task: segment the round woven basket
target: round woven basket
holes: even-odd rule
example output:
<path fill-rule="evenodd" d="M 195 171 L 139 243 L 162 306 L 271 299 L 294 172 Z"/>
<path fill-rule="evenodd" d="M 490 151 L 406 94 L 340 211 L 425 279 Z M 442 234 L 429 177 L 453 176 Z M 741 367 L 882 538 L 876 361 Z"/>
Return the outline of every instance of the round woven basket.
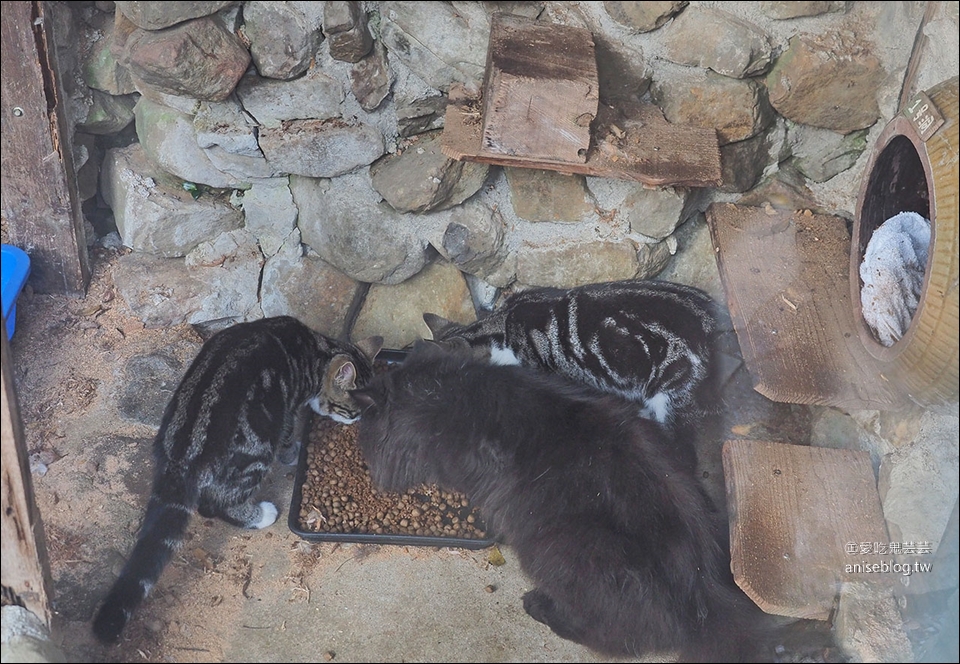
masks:
<path fill-rule="evenodd" d="M 875 145 L 860 192 L 851 245 L 850 280 L 857 324 L 863 345 L 882 365 L 884 378 L 892 382 L 916 403 L 926 407 L 955 406 L 958 400 L 958 256 L 958 164 L 958 76 L 930 88 L 925 93 L 944 123 L 924 140 L 920 133 L 922 125 L 901 113 L 887 125 Z M 861 282 L 859 270 L 867 244 L 876 228 L 890 217 L 905 211 L 916 212 L 931 221 L 931 244 L 920 301 L 906 333 L 890 347 L 882 345 L 864 320 L 861 308 Z"/>

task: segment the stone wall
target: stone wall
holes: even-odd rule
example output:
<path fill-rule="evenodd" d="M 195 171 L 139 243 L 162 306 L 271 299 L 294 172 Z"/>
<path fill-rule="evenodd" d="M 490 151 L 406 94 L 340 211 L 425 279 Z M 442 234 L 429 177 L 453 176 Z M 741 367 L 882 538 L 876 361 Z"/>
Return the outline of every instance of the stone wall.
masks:
<path fill-rule="evenodd" d="M 712 200 L 777 200 L 851 217 L 869 142 L 894 114 L 925 3 L 764 2 L 704 3 L 536 2 L 248 2 L 136 2 L 58 3 L 62 61 L 77 74 L 66 77 L 76 117 L 76 149 L 83 200 L 102 243 L 125 246 L 119 282 L 124 299 L 148 326 L 236 321 L 290 312 L 332 336 L 356 337 L 354 327 L 379 330 L 397 348 L 426 333 L 417 309 L 425 305 L 450 318 L 469 320 L 506 290 L 533 285 L 567 286 L 610 279 L 657 276 L 690 282 L 722 296 L 700 213 Z M 718 188 L 646 187 L 635 182 L 453 161 L 439 151 L 446 94 L 453 82 L 478 87 L 483 78 L 491 12 L 510 12 L 541 21 L 588 28 L 595 37 L 602 103 L 654 101 L 671 123 L 717 129 L 725 181 Z M 956 52 L 943 62 L 928 54 L 933 66 L 920 69 L 919 86 L 934 84 L 956 70 Z M 922 27 L 926 34 L 956 31 L 956 9 Z"/>

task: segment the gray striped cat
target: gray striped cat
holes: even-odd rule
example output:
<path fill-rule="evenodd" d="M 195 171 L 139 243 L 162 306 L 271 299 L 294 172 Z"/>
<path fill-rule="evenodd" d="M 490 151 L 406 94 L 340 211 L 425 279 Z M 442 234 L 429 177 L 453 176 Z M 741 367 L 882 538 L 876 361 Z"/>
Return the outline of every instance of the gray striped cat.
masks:
<path fill-rule="evenodd" d="M 246 528 L 265 528 L 275 521 L 279 512 L 274 504 L 251 499 L 276 457 L 283 463 L 295 464 L 311 411 L 347 424 L 359 418 L 360 410 L 349 391 L 364 385 L 374 375 L 373 360 L 382 345 L 382 337 L 371 337 L 355 344 L 337 341 L 315 331 L 293 317 L 280 316 L 233 325 L 214 334 L 203 345 L 168 403 L 154 442 L 155 472 L 152 492 L 135 547 L 94 619 L 93 632 L 101 642 L 116 643 L 134 611 L 149 593 L 176 550 L 182 545 L 193 512 Z"/>
<path fill-rule="evenodd" d="M 465 344 L 478 350 L 495 364 L 518 364 L 546 369 L 640 404 L 640 415 L 661 424 L 670 435 L 684 438 L 719 408 L 714 373 L 719 311 L 712 297 L 696 287 L 661 280 L 628 280 L 590 284 L 568 289 L 534 288 L 512 294 L 499 309 L 469 325 L 459 325 L 429 312 L 422 315 L 435 341 L 451 345 Z M 695 464 L 695 454 L 691 449 L 682 451 Z"/>

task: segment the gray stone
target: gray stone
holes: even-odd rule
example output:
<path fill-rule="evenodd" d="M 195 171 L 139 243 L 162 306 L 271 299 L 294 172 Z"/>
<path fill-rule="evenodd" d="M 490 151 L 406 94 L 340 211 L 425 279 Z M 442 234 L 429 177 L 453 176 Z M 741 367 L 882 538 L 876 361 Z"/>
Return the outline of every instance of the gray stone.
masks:
<path fill-rule="evenodd" d="M 314 253 L 305 252 L 300 242 L 300 232 L 293 232 L 287 238 L 282 248 L 265 262 L 260 293 L 263 316 L 290 315 L 298 318 L 310 327 L 332 338 L 345 339 L 348 335 L 350 318 L 365 287 L 327 263 Z"/>
<path fill-rule="evenodd" d="M 124 368 L 124 383 L 117 401 L 117 408 L 120 415 L 126 419 L 154 427 L 159 427 L 163 413 L 182 377 L 183 365 L 177 358 L 162 352 L 155 352 L 145 355 L 135 355 L 128 360 Z"/>
<path fill-rule="evenodd" d="M 401 284 L 393 285 L 371 285 L 351 332 L 351 340 L 355 341 L 371 335 L 383 335 L 385 348 L 404 348 L 418 339 L 431 338 L 431 333 L 423 321 L 422 313 L 431 312 L 457 322 L 468 323 L 477 318 L 470 292 L 462 275 L 456 267 L 442 260 L 438 260 L 428 265 L 417 275 Z"/>
<path fill-rule="evenodd" d="M 15 604 L 3 604 L 2 609 L 2 638 L 0 642 L 2 646 L 2 658 L 4 662 L 36 663 L 65 663 L 70 661 L 61 649 L 52 641 L 50 631 L 45 622 L 30 610 Z"/>
<path fill-rule="evenodd" d="M 137 91 L 133 80 L 127 69 L 119 65 L 111 50 L 113 45 L 115 21 L 107 14 L 96 14 L 90 29 L 92 34 L 88 38 L 89 46 L 81 56 L 81 68 L 84 82 L 90 87 L 114 95 L 122 95 L 131 94 Z"/>
<path fill-rule="evenodd" d="M 250 180 L 232 175 L 217 168 L 205 151 L 198 144 L 193 118 L 172 108 L 154 102 L 142 96 L 134 107 L 137 133 L 145 153 L 157 167 L 185 181 L 217 188 L 246 188 Z"/>
<path fill-rule="evenodd" d="M 141 98 L 146 99 L 162 106 L 171 108 L 186 115 L 193 116 L 197 114 L 200 109 L 201 101 L 191 97 L 170 94 L 150 88 L 145 88 L 141 91 Z"/>
<path fill-rule="evenodd" d="M 660 27 L 674 16 L 683 10 L 689 3 L 685 1 L 659 1 L 635 2 L 605 1 L 603 5 L 608 14 L 617 22 L 637 32 L 650 32 Z"/>
<path fill-rule="evenodd" d="M 930 65 L 920 68 L 915 85 L 917 90 L 925 90 L 940 83 L 960 71 L 960 53 L 953 45 L 960 41 L 960 19 L 957 5 L 941 5 L 941 15 L 935 20 L 929 21 L 923 28 L 923 35 L 926 39 L 922 41 L 921 59 Z"/>
<path fill-rule="evenodd" d="M 427 245 L 421 225 L 430 221 L 429 216 L 398 213 L 373 191 L 367 173 L 354 173 L 331 180 L 291 177 L 291 190 L 299 212 L 299 225 L 303 241 L 324 260 L 357 281 L 372 283 L 398 284 L 419 272 L 427 262 Z"/>
<path fill-rule="evenodd" d="M 516 250 L 516 266 L 517 283 L 526 286 L 551 286 L 567 288 L 589 283 L 617 280 L 635 277 L 639 268 L 639 262 L 636 245 L 627 240 L 585 240 L 556 244 L 522 246 Z"/>
<path fill-rule="evenodd" d="M 355 63 L 350 72 L 351 90 L 362 108 L 369 112 L 376 110 L 390 93 L 394 80 L 394 75 L 387 60 L 386 51 L 381 41 L 377 40 L 368 55 Z"/>
<path fill-rule="evenodd" d="M 506 249 L 504 242 L 505 226 L 502 216 L 480 201 L 471 201 L 450 211 L 445 224 L 438 232 L 438 236 L 431 239 L 431 243 L 444 258 L 458 267 L 462 272 L 483 277 L 492 272 L 502 263 Z"/>
<path fill-rule="evenodd" d="M 595 200 L 597 208 L 605 212 L 600 213 L 603 218 L 610 218 L 616 223 L 625 223 L 631 233 L 641 235 L 644 242 L 663 240 L 672 234 L 675 228 L 687 220 L 694 212 L 702 196 L 702 190 L 682 188 L 646 186 L 633 181 L 589 177 L 586 183 Z"/>
<path fill-rule="evenodd" d="M 538 169 L 505 167 L 504 171 L 510 188 L 510 198 L 515 214 L 522 219 L 532 222 L 579 222 L 594 213 L 595 207 L 582 175 L 567 175 L 555 171 Z"/>
<path fill-rule="evenodd" d="M 74 152 L 74 164 L 79 197 L 81 201 L 86 201 L 99 194 L 99 180 L 104 151 L 98 146 L 96 137 L 90 134 L 78 132 L 74 136 L 73 148 Z"/>
<path fill-rule="evenodd" d="M 246 229 L 255 236 L 263 254 L 268 258 L 277 253 L 290 235 L 296 230 L 298 211 L 293 199 L 287 177 L 259 182 L 243 193 L 241 203 Z M 297 244 L 301 238 L 297 233 Z"/>
<path fill-rule="evenodd" d="M 324 120 L 340 116 L 342 103 L 345 96 L 342 83 L 322 72 L 319 67 L 312 67 L 302 76 L 292 81 L 277 81 L 250 74 L 243 77 L 237 87 L 236 92 L 245 112 L 252 116 L 260 125 L 275 128 L 284 120 Z"/>
<path fill-rule="evenodd" d="M 671 236 L 660 242 L 637 242 L 637 261 L 638 267 L 634 278 L 643 279 L 648 279 L 660 274 L 677 250 L 677 243 Z"/>
<path fill-rule="evenodd" d="M 783 116 L 795 122 L 829 129 L 844 134 L 871 126 L 880 118 L 877 96 L 886 75 L 880 62 L 865 46 L 849 33 L 832 32 L 822 35 L 799 35 L 792 38 L 787 49 L 779 58 L 766 78 L 770 104 Z"/>
<path fill-rule="evenodd" d="M 804 176 L 815 182 L 823 182 L 854 166 L 866 148 L 868 130 L 853 131 L 845 135 L 827 129 L 823 129 L 809 125 L 801 125 L 787 121 L 787 139 L 793 164 Z"/>
<path fill-rule="evenodd" d="M 370 169 L 372 186 L 395 209 L 401 212 L 424 212 L 458 204 L 475 193 L 485 181 L 489 166 L 482 164 L 475 164 L 450 159 L 441 152 L 441 132 L 437 131 L 418 135 L 403 147 L 402 151 L 384 157 L 373 164 Z M 462 182 L 462 175 L 467 175 L 467 182 Z"/>
<path fill-rule="evenodd" d="M 238 228 L 218 235 L 199 244 L 186 255 L 184 264 L 189 268 L 222 267 L 231 263 L 247 259 L 249 255 L 262 256 L 254 235 L 245 228 Z"/>
<path fill-rule="evenodd" d="M 258 125 L 244 111 L 236 100 L 232 98 L 223 102 L 201 102 L 193 121 L 196 140 L 199 147 L 205 149 L 218 146 L 233 154 L 251 157 L 263 156 L 258 147 L 256 131 Z"/>
<path fill-rule="evenodd" d="M 262 127 L 259 137 L 259 144 L 268 162 L 277 174 L 293 174 L 319 178 L 330 178 L 344 174 L 371 163 L 386 151 L 383 136 L 375 126 L 367 124 L 350 124 L 338 119 L 327 120 L 295 120 L 283 123 L 279 128 Z"/>
<path fill-rule="evenodd" d="M 471 274 L 463 274 L 472 297 L 475 309 L 479 312 L 490 312 L 494 310 L 500 289 Z"/>
<path fill-rule="evenodd" d="M 881 459 L 890 449 L 889 444 L 880 437 L 870 432 L 859 424 L 856 419 L 838 409 L 830 408 L 823 408 L 818 411 L 812 411 L 810 433 L 810 446 L 838 449 L 851 449 L 864 451 L 870 454 L 875 473 L 879 471 Z"/>
<path fill-rule="evenodd" d="M 718 302 L 726 302 L 726 294 L 721 279 L 709 227 L 701 214 L 688 221 L 678 228 L 673 237 L 678 248 L 661 271 L 657 274 L 658 278 L 672 282 L 687 284 L 700 288 L 709 294 Z"/>
<path fill-rule="evenodd" d="M 733 79 L 707 71 L 686 68 L 681 72 L 675 72 L 661 80 L 655 81 L 651 88 L 651 96 L 662 109 L 667 120 L 674 124 L 716 129 L 720 145 L 747 139 L 759 133 L 771 125 L 774 116 L 761 84 L 754 80 Z"/>
<path fill-rule="evenodd" d="M 145 30 L 160 30 L 193 19 L 212 15 L 223 9 L 240 3 L 233 1 L 189 1 L 147 2 L 125 1 L 121 0 L 114 3 L 117 10 L 137 26 Z"/>
<path fill-rule="evenodd" d="M 624 102 L 631 104 L 641 99 L 649 89 L 653 73 L 642 53 L 618 40 L 611 39 L 601 32 L 597 32 L 594 36 L 600 102 L 612 106 L 618 106 Z"/>
<path fill-rule="evenodd" d="M 452 82 L 475 84 L 483 80 L 490 26 L 488 17 L 479 3 L 433 3 L 381 2 L 381 37 L 391 56 L 397 58 L 431 87 L 446 92 Z"/>
<path fill-rule="evenodd" d="M 324 3 L 312 2 L 263 2 L 252 0 L 244 3 L 244 22 L 243 31 L 250 43 L 250 52 L 257 70 L 261 76 L 274 79 L 287 80 L 295 78 L 307 70 L 317 53 L 324 38 L 322 31 L 322 12 Z"/>
<path fill-rule="evenodd" d="M 101 189 L 104 199 L 113 211 L 117 227 L 125 245 L 138 251 L 169 257 L 183 256 L 202 242 L 238 227 L 242 221 L 241 213 L 219 196 L 207 195 L 194 200 L 184 189 L 170 186 L 152 175 L 153 169 L 139 143 L 126 148 L 109 150 L 104 159 L 101 177 Z"/>
<path fill-rule="evenodd" d="M 249 183 L 265 178 L 272 177 L 274 173 L 259 148 L 257 140 L 257 125 L 249 115 L 244 112 L 235 98 L 231 98 L 224 102 L 201 102 L 193 121 L 197 142 L 210 162 L 215 168 L 242 183 Z"/>
<path fill-rule="evenodd" d="M 542 13 L 546 3 L 538 1 L 520 0 L 507 0 L 503 1 L 483 0 L 481 2 L 488 14 L 499 12 L 516 16 L 520 16 L 532 19 L 538 18 Z"/>
<path fill-rule="evenodd" d="M 412 100 L 408 102 L 398 102 L 396 111 L 399 136 L 406 137 L 443 127 L 444 117 L 448 101 L 446 95 L 439 95 Z"/>
<path fill-rule="evenodd" d="M 198 18 L 158 32 L 136 29 L 125 31 L 118 22 L 113 53 L 120 65 L 128 68 L 139 90 L 148 87 L 166 93 L 213 101 L 222 101 L 231 94 L 250 63 L 250 54 L 237 36 L 225 28 L 221 22 L 212 18 Z"/>
<path fill-rule="evenodd" d="M 888 586 L 870 581 L 852 581 L 841 584 L 833 631 L 836 642 L 852 662 L 914 662 L 912 647 L 905 631 L 896 598 Z"/>
<path fill-rule="evenodd" d="M 697 198 L 695 190 L 667 187 L 650 188 L 638 186 L 626 197 L 623 203 L 631 231 L 658 241 L 663 240 L 673 233 L 677 226 L 686 221 L 690 214 L 690 208 Z"/>
<path fill-rule="evenodd" d="M 143 252 L 135 252 L 120 257 L 117 264 L 116 281 L 118 290 L 133 313 L 149 328 L 173 326 L 184 323 L 205 324 L 214 321 L 233 323 L 261 318 L 262 314 L 257 295 L 263 258 L 256 246 L 252 244 L 221 265 L 206 267 L 187 267 L 185 259 L 157 257 Z"/>
<path fill-rule="evenodd" d="M 773 60 L 773 46 L 770 36 L 758 27 L 724 11 L 702 8 L 697 11 L 685 11 L 676 18 L 666 31 L 665 58 L 680 65 L 706 67 L 724 76 L 743 78 L 759 74 L 768 70 Z"/>
<path fill-rule="evenodd" d="M 780 20 L 820 15 L 830 13 L 845 12 L 848 3 L 841 0 L 820 1 L 805 0 L 801 1 L 763 1 L 759 2 L 760 11 L 767 17 Z"/>
<path fill-rule="evenodd" d="M 132 95 L 115 96 L 96 90 L 92 90 L 92 98 L 93 104 L 87 110 L 87 114 L 84 120 L 76 124 L 77 129 L 91 134 L 104 135 L 114 134 L 123 130 L 134 118 L 134 108 L 137 100 Z"/>
<path fill-rule="evenodd" d="M 937 550 L 954 506 L 960 487 L 956 437 L 957 421 L 955 417 L 925 412 L 920 416 L 915 439 L 909 444 L 903 445 L 883 457 L 878 484 L 883 509 L 892 542 L 926 542 L 931 544 L 933 552 Z"/>
<path fill-rule="evenodd" d="M 363 10 L 360 2 L 354 1 L 326 1 L 324 5 L 324 32 L 328 39 L 330 54 L 333 59 L 347 62 L 356 63 L 369 53 L 373 45 L 373 38 L 368 28 L 366 14 Z"/>
<path fill-rule="evenodd" d="M 737 193 L 744 192 L 755 186 L 762 176 L 767 166 L 776 161 L 771 153 L 771 132 L 768 130 L 747 139 L 725 144 L 720 147 L 722 184 L 717 191 Z"/>

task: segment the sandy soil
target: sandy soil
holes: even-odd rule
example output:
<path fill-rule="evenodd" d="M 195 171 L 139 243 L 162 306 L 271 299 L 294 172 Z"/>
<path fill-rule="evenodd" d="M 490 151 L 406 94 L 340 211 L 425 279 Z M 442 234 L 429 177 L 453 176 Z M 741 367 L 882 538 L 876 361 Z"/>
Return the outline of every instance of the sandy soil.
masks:
<path fill-rule="evenodd" d="M 90 634 L 89 621 L 133 544 L 152 481 L 151 443 L 160 412 L 185 367 L 203 343 L 200 334 L 190 326 L 150 330 L 132 316 L 113 286 L 116 252 L 97 249 L 93 257 L 94 274 L 86 297 L 78 298 L 24 292 L 19 302 L 16 334 L 11 343 L 14 372 L 53 581 L 54 639 L 75 662 L 346 661 L 439 661 L 513 659 L 532 661 L 603 661 L 587 651 L 556 637 L 522 613 L 519 603 L 524 581 L 507 549 L 505 566 L 498 549 L 468 550 L 308 542 L 292 533 L 286 523 L 294 480 L 292 467 L 275 467 L 262 493 L 282 510 L 278 524 L 261 531 L 243 531 L 195 516 L 188 540 L 115 647 L 103 648 Z M 739 436 L 804 443 L 809 431 L 809 409 L 766 401 L 746 386 L 727 430 Z M 715 499 L 724 500 L 718 447 L 702 458 L 704 480 Z M 429 578 L 448 574 L 466 598 L 449 609 L 441 581 Z M 457 644 L 443 644 L 434 620 L 460 626 Z M 133 370 L 132 358 L 162 358 L 155 373 Z M 447 614 L 435 619 L 429 611 L 410 611 L 412 601 L 431 603 Z M 410 585 L 396 585 L 404 574 L 413 576 Z"/>

